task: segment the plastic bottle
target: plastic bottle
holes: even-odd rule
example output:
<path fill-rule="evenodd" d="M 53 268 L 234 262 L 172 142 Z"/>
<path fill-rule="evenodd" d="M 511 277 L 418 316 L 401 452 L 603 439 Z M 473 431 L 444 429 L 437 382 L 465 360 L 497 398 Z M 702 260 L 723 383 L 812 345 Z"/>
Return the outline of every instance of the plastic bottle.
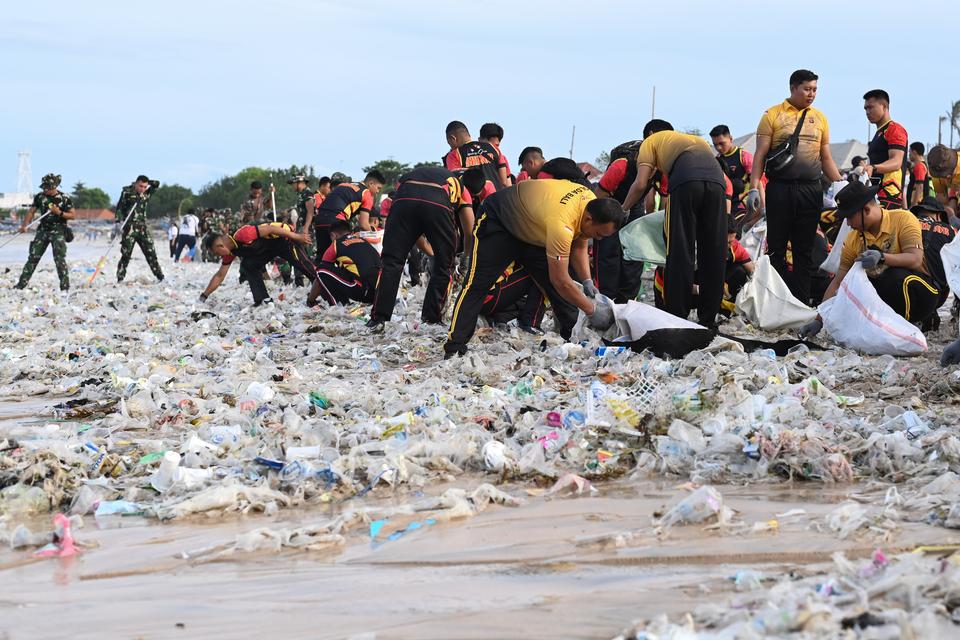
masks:
<path fill-rule="evenodd" d="M 595 353 L 598 357 L 613 356 L 621 354 L 629 351 L 629 347 L 619 346 L 601 346 L 596 349 Z"/>
<path fill-rule="evenodd" d="M 201 431 L 202 437 L 212 444 L 217 446 L 226 445 L 230 448 L 238 447 L 243 435 L 243 431 L 239 425 L 206 425 Z"/>
<path fill-rule="evenodd" d="M 287 484 L 299 484 L 305 481 L 313 479 L 325 482 L 330 485 L 338 482 L 339 478 L 328 465 L 324 466 L 316 466 L 309 462 L 302 460 L 295 460 L 286 464 L 280 472 L 280 478 L 282 483 Z"/>
<path fill-rule="evenodd" d="M 286 457 L 288 461 L 296 460 L 319 459 L 321 455 L 321 447 L 318 445 L 314 446 L 286 447 Z"/>

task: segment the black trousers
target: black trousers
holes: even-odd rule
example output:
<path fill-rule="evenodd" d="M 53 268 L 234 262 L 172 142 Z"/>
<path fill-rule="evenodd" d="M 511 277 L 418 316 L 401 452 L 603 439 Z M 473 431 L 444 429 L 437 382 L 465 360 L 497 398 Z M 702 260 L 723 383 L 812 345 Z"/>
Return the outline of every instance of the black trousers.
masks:
<path fill-rule="evenodd" d="M 728 295 L 731 300 L 735 300 L 737 295 L 749 278 L 749 275 L 742 264 L 737 264 L 730 268 L 728 264 L 725 275 L 725 279 Z"/>
<path fill-rule="evenodd" d="M 542 321 L 545 306 L 542 294 L 533 279 L 525 268 L 520 267 L 513 270 L 508 277 L 496 283 L 488 293 L 481 310 L 481 315 L 490 318 L 496 323 L 506 323 L 516 318 L 521 326 L 534 327 L 539 328 Z"/>
<path fill-rule="evenodd" d="M 182 252 L 185 247 L 192 250 L 196 245 L 196 236 L 182 234 L 177 237 L 175 250 L 173 256 L 175 262 L 179 262 Z"/>
<path fill-rule="evenodd" d="M 407 264 L 410 279 L 412 286 L 418 286 L 421 282 L 421 275 L 424 269 L 424 265 L 426 257 L 416 246 L 410 252 L 408 257 Z"/>
<path fill-rule="evenodd" d="M 333 239 L 329 232 L 332 225 L 337 219 L 335 214 L 331 214 L 319 211 L 316 211 L 313 222 L 315 241 L 315 250 L 314 261 L 317 266 L 321 264 L 323 256 L 329 246 L 333 243 Z"/>
<path fill-rule="evenodd" d="M 699 322 L 707 327 L 713 325 L 723 298 L 727 244 L 727 218 L 723 185 L 706 181 L 691 181 L 672 187 L 666 210 L 664 229 L 667 253 L 663 274 L 663 308 L 670 313 L 686 319 L 693 305 L 693 285 L 698 278 L 699 292 L 696 301 Z"/>
<path fill-rule="evenodd" d="M 617 303 L 623 304 L 630 300 L 636 299 L 642 285 L 643 262 L 625 260 L 618 232 L 593 242 L 593 279 L 599 291 Z M 635 207 L 624 224 L 632 222 L 644 214 L 642 207 Z"/>
<path fill-rule="evenodd" d="M 477 320 L 490 289 L 512 261 L 526 268 L 538 287 L 550 300 L 561 337 L 569 338 L 577 318 L 577 308 L 562 298 L 550 282 L 546 255 L 544 247 L 528 244 L 513 236 L 499 221 L 497 210 L 482 204 L 480 215 L 473 231 L 474 244 L 470 270 L 456 303 L 447 342 L 444 347 L 446 353 L 465 353 L 476 328 Z"/>
<path fill-rule="evenodd" d="M 372 301 L 376 287 L 375 276 L 366 281 L 349 270 L 329 262 L 321 262 L 317 269 L 317 277 L 321 285 L 320 294 L 326 302 L 332 305 L 340 304 L 344 305 L 352 301 L 368 303 Z"/>
<path fill-rule="evenodd" d="M 805 304 L 809 303 L 811 296 L 811 281 L 815 268 L 812 256 L 822 209 L 822 191 L 819 181 L 786 182 L 771 179 L 766 188 L 768 254 L 771 264 L 785 281 L 793 295 Z M 788 270 L 786 259 L 788 242 L 790 244 L 792 256 L 792 271 Z"/>
<path fill-rule="evenodd" d="M 254 299 L 254 304 L 258 305 L 269 297 L 263 277 L 265 266 L 274 259 L 281 258 L 285 260 L 296 270 L 312 281 L 316 279 L 316 269 L 303 249 L 289 240 L 282 238 L 260 239 L 263 250 L 253 255 L 243 257 L 240 266 L 241 274 L 247 281 Z"/>
<path fill-rule="evenodd" d="M 921 322 L 937 311 L 946 299 L 948 291 L 941 292 L 940 288 L 932 277 L 921 272 L 898 267 L 888 267 L 878 276 L 870 279 L 880 298 L 902 317 L 911 322 Z"/>
<path fill-rule="evenodd" d="M 625 260 L 619 234 L 615 233 L 610 236 L 594 241 L 593 246 L 593 277 L 599 291 L 617 303 L 624 304 L 628 301 L 636 299 L 642 283 L 641 278 L 644 266 L 643 262 Z"/>
<path fill-rule="evenodd" d="M 425 235 L 432 247 L 434 254 L 433 264 L 424 298 L 421 316 L 423 322 L 438 324 L 442 322 L 442 315 L 452 283 L 452 276 L 457 240 L 457 228 L 450 205 L 443 203 L 443 199 L 448 197 L 443 189 L 422 185 L 404 185 L 404 193 L 394 199 L 384 232 L 379 282 L 371 311 L 371 320 L 390 321 L 395 304 L 404 265 L 419 236 Z"/>

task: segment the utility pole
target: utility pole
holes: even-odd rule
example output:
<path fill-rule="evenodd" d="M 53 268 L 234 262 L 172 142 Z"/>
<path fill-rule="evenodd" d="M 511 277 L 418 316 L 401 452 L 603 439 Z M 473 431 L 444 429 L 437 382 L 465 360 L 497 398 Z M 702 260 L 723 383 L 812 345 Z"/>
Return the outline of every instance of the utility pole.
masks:
<path fill-rule="evenodd" d="M 574 159 L 574 150 L 575 134 L 575 130 L 576 128 L 574 124 L 572 131 L 571 140 L 571 144 L 569 154 L 570 159 Z"/>
<path fill-rule="evenodd" d="M 651 116 L 651 120 L 655 118 L 656 91 L 656 87 L 653 85 L 652 93 Z"/>
<path fill-rule="evenodd" d="M 946 116 L 939 116 L 938 129 L 938 145 L 942 143 L 942 125 L 947 120 Z"/>

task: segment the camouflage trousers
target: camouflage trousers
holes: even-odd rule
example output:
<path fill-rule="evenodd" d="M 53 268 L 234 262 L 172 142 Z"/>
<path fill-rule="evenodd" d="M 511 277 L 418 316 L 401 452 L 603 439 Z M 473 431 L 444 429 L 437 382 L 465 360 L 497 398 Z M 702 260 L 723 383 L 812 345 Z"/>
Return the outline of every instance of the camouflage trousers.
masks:
<path fill-rule="evenodd" d="M 48 245 L 52 246 L 53 257 L 59 279 L 61 290 L 69 290 L 69 272 L 66 262 L 66 243 L 64 235 L 65 226 L 61 224 L 41 224 L 37 230 L 33 239 L 29 246 L 29 253 L 18 283 L 17 288 L 25 288 L 32 276 Z"/>
<path fill-rule="evenodd" d="M 130 225 L 121 239 L 121 256 L 118 264 L 117 275 L 117 281 L 121 282 L 125 278 L 127 267 L 132 255 L 135 246 L 139 246 L 151 270 L 158 280 L 163 280 L 164 276 L 162 272 L 151 235 L 146 227 L 138 225 Z"/>

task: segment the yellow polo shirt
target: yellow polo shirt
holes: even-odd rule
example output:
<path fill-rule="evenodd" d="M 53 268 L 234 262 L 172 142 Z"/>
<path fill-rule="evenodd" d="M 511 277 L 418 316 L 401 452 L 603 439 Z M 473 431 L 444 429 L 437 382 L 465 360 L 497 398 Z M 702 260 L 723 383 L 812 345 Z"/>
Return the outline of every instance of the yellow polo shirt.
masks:
<path fill-rule="evenodd" d="M 840 264 L 840 269 L 845 271 L 850 269 L 858 256 L 872 246 L 880 248 L 881 252 L 894 254 L 902 253 L 909 248 L 923 248 L 921 224 L 914 214 L 909 211 L 901 209 L 883 210 L 883 218 L 877 235 L 852 229 L 847 236 L 842 248 Z M 869 276 L 878 276 L 887 266 L 881 263 L 877 268 L 867 272 Z M 925 257 L 920 270 L 930 276 Z"/>
<path fill-rule="evenodd" d="M 500 223 L 515 237 L 526 243 L 544 247 L 549 258 L 558 259 L 568 258 L 573 240 L 580 235 L 580 223 L 587 203 L 596 198 L 595 194 L 587 187 L 565 180 L 548 179 L 544 180 L 528 180 L 496 193 L 486 200 L 492 210 L 496 210 Z"/>
<path fill-rule="evenodd" d="M 800 132 L 796 159 L 792 166 L 781 176 L 768 176 L 773 179 L 792 180 L 819 180 L 822 171 L 821 154 L 822 143 L 829 142 L 829 125 L 826 116 L 816 108 L 810 107 L 807 113 L 805 122 Z M 770 140 L 771 150 L 786 141 L 794 132 L 803 109 L 797 109 L 786 100 L 782 103 L 774 106 L 765 111 L 761 119 L 756 132 L 758 138 L 764 137 Z"/>
<path fill-rule="evenodd" d="M 686 182 L 698 180 L 714 182 L 724 185 L 723 173 L 709 144 L 701 137 L 674 131 L 659 131 L 644 139 L 637 156 L 637 165 L 650 167 L 666 175 L 670 190 Z"/>

